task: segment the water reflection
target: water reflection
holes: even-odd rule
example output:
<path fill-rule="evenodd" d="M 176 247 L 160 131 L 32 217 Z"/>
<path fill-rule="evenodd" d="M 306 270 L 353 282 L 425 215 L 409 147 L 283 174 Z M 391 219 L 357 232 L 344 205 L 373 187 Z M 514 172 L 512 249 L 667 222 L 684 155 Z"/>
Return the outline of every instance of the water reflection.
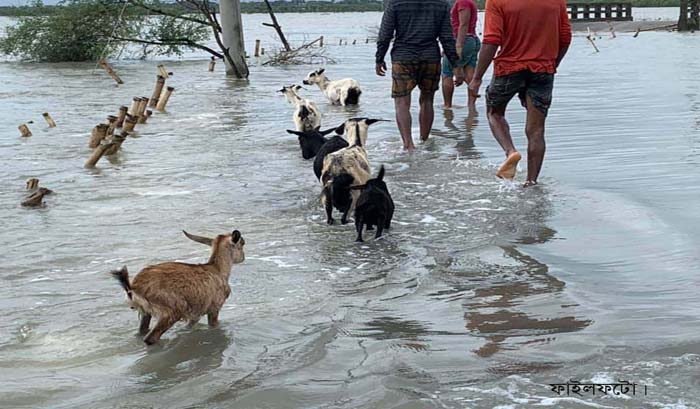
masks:
<path fill-rule="evenodd" d="M 132 370 L 135 374 L 144 378 L 148 388 L 163 388 L 207 373 L 222 366 L 224 353 L 230 346 L 232 341 L 228 334 L 221 328 L 200 328 L 176 333 L 174 338 L 153 347 L 147 351 L 146 355 L 134 363 Z"/>

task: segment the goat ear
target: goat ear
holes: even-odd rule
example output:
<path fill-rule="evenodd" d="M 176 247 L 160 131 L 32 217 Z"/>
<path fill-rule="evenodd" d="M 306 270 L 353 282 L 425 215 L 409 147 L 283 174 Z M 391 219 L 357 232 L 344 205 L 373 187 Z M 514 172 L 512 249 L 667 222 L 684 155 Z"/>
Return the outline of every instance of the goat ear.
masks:
<path fill-rule="evenodd" d="M 196 242 L 210 246 L 212 245 L 213 240 L 210 238 L 203 237 L 190 234 L 187 232 L 183 230 L 183 232 L 187 238 Z"/>
<path fill-rule="evenodd" d="M 303 136 L 303 133 L 298 131 L 292 130 L 287 130 L 287 133 L 299 136 Z"/>
<path fill-rule="evenodd" d="M 338 128 L 332 128 L 324 131 L 320 131 L 320 133 L 324 136 L 332 133 L 338 130 L 336 129 Z M 320 127 L 317 129 L 320 130 Z M 344 125 L 343 128 L 344 130 Z"/>
<path fill-rule="evenodd" d="M 295 85 L 294 87 L 296 91 L 303 89 L 303 87 L 299 85 Z"/>
<path fill-rule="evenodd" d="M 241 235 L 240 231 L 236 230 L 234 230 L 231 236 L 232 241 L 235 245 L 236 244 L 240 241 L 242 236 Z"/>
<path fill-rule="evenodd" d="M 322 69 L 317 70 L 317 74 L 319 74 L 319 75 L 324 73 L 325 72 L 325 68 L 320 68 Z"/>
<path fill-rule="evenodd" d="M 377 179 L 382 182 L 385 174 L 385 169 L 384 165 L 382 165 L 377 176 Z"/>
<path fill-rule="evenodd" d="M 345 123 L 343 123 L 335 129 L 335 132 L 340 135 L 343 135 L 345 132 Z"/>

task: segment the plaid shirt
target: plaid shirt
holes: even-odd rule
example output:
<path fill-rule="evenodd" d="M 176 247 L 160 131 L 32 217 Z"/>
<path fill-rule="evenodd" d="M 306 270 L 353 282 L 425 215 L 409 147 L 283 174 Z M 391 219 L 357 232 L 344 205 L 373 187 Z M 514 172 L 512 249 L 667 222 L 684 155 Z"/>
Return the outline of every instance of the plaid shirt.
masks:
<path fill-rule="evenodd" d="M 457 65 L 458 57 L 451 25 L 450 6 L 446 0 L 387 0 L 377 42 L 376 63 L 383 63 L 393 38 L 395 43 L 391 52 L 392 62 L 440 62 L 441 54 L 437 41 L 439 39 L 445 54 L 452 64 Z"/>

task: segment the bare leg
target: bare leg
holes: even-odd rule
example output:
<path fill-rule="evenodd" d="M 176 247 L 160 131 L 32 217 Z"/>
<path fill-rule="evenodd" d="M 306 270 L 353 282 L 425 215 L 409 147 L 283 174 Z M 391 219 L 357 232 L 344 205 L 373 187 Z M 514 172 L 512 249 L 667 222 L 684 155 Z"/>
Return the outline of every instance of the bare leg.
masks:
<path fill-rule="evenodd" d="M 208 325 L 213 328 L 218 327 L 219 323 L 218 317 L 219 313 L 219 310 L 208 313 Z"/>
<path fill-rule="evenodd" d="M 419 118 L 420 124 L 420 135 L 421 141 L 426 141 L 429 137 L 432 127 L 434 120 L 434 92 L 421 92 L 420 97 L 420 114 Z"/>
<path fill-rule="evenodd" d="M 144 313 L 141 315 L 141 319 L 139 329 L 139 334 L 143 336 L 147 334 L 149 330 L 151 320 L 152 316 L 149 314 Z"/>
<path fill-rule="evenodd" d="M 538 109 L 534 105 L 529 96 L 527 99 L 527 110 L 526 133 L 528 140 L 528 174 L 526 186 L 531 186 L 537 184 L 537 180 L 541 170 L 546 150 L 545 135 L 545 126 L 546 116 Z"/>
<path fill-rule="evenodd" d="M 451 108 L 452 106 L 454 90 L 454 81 L 452 77 L 448 76 L 442 76 L 442 90 L 444 102 L 444 108 Z"/>
<path fill-rule="evenodd" d="M 514 147 L 508 122 L 505 118 L 505 114 L 506 106 L 502 107 L 489 107 L 487 110 L 488 119 L 491 130 L 495 138 L 505 152 L 506 160 L 497 173 L 498 177 L 506 179 L 513 179 L 517 170 L 517 165 L 521 158 L 521 156 Z"/>
<path fill-rule="evenodd" d="M 476 113 L 476 100 L 478 96 L 468 89 L 468 112 L 471 114 Z M 475 69 L 470 66 L 466 66 L 465 71 L 467 84 L 469 84 L 473 78 Z"/>
<path fill-rule="evenodd" d="M 152 345 L 158 342 L 163 334 L 175 324 L 179 320 L 169 317 L 161 317 L 156 325 L 145 338 L 144 341 L 147 345 Z"/>
<path fill-rule="evenodd" d="M 410 111 L 411 103 L 411 95 L 395 98 L 396 119 L 403 142 L 405 150 L 413 151 L 415 148 L 412 137 L 412 119 Z"/>

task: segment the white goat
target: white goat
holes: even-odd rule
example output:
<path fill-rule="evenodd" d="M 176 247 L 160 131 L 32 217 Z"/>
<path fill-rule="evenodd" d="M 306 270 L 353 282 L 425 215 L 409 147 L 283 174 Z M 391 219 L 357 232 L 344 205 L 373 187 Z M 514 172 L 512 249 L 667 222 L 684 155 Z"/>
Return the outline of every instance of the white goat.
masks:
<path fill-rule="evenodd" d="M 317 107 L 316 104 L 309 100 L 300 97 L 297 92 L 299 90 L 303 87 L 296 85 L 282 87 L 283 88 L 277 92 L 283 93 L 287 100 L 287 101 L 295 106 L 295 110 L 293 115 L 293 119 L 297 132 L 310 132 L 320 127 L 321 125 L 321 113 Z"/>
<path fill-rule="evenodd" d="M 310 85 L 314 84 L 318 85 L 329 101 L 334 105 L 341 105 L 343 106 L 359 104 L 359 100 L 362 93 L 359 83 L 356 80 L 348 78 L 331 82 L 328 77 L 324 75 L 325 69 L 319 69 L 308 74 L 307 78 L 302 82 L 306 85 Z"/>

